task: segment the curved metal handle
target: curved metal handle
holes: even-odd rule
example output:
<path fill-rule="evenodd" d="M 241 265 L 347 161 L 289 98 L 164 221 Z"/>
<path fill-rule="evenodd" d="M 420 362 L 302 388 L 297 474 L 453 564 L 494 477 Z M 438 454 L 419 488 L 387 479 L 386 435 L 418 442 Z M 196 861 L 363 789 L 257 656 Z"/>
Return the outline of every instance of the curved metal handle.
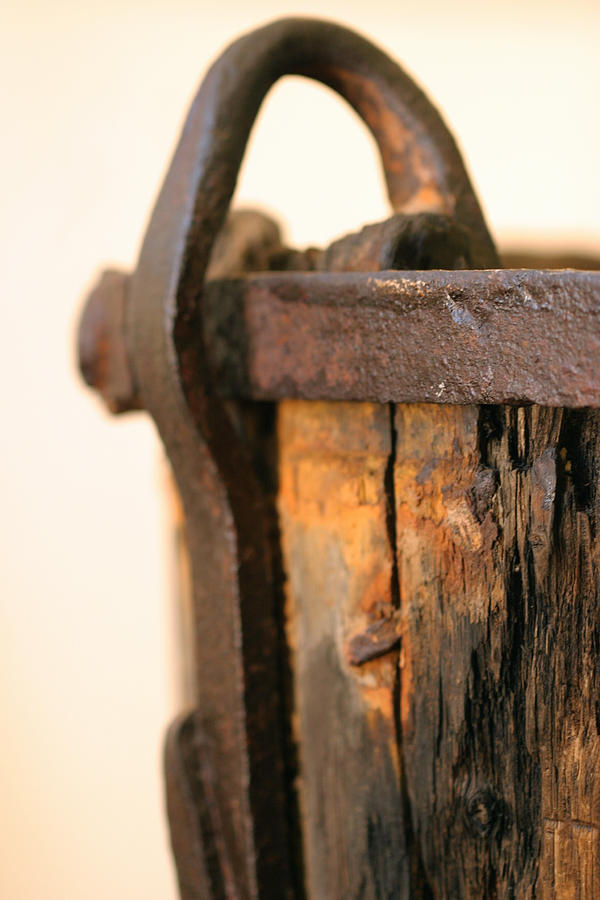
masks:
<path fill-rule="evenodd" d="M 139 261 L 140 276 L 157 278 L 151 295 L 164 299 L 169 312 L 184 313 L 186 282 L 191 281 L 195 293 L 205 273 L 213 242 L 225 218 L 252 125 L 267 91 L 278 79 L 287 74 L 305 75 L 329 86 L 345 98 L 372 131 L 379 148 L 392 208 L 399 212 L 433 211 L 451 215 L 473 234 L 473 249 L 482 267 L 498 265 L 494 247 L 455 142 L 436 109 L 398 65 L 370 42 L 343 27 L 325 21 L 295 18 L 277 21 L 235 41 L 211 67 L 194 101 L 149 226 Z M 146 309 L 152 304 L 146 296 Z"/>
<path fill-rule="evenodd" d="M 198 655 L 198 709 L 191 724 L 178 725 L 170 740 L 169 810 L 182 890 L 187 898 L 205 896 L 207 879 L 213 896 L 259 897 L 277 885 L 280 897 L 292 891 L 286 843 L 285 787 L 281 767 L 279 676 L 281 637 L 274 612 L 274 579 L 271 560 L 272 510 L 229 414 L 217 394 L 203 348 L 202 287 L 215 238 L 225 220 L 249 133 L 261 103 L 270 86 L 285 74 L 306 75 L 330 86 L 345 98 L 369 126 L 378 144 L 393 209 L 406 212 L 428 210 L 448 214 L 471 231 L 474 264 L 484 267 L 498 264 L 494 248 L 455 143 L 436 110 L 408 76 L 384 53 L 351 31 L 327 22 L 304 19 L 280 20 L 236 41 L 211 68 L 193 104 L 154 211 L 131 283 L 128 308 L 131 361 L 143 404 L 156 421 L 174 469 L 184 507 L 193 575 Z M 205 782 L 196 789 L 185 781 L 188 776 Z"/>

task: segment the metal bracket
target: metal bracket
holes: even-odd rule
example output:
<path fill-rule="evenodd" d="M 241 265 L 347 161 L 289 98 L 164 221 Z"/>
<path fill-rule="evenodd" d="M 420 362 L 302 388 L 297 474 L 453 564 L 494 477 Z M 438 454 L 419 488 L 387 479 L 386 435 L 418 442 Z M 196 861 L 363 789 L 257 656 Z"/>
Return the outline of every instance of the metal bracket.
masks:
<path fill-rule="evenodd" d="M 274 449 L 265 424 L 269 406 L 247 401 L 273 401 L 284 397 L 448 403 L 531 403 L 600 406 L 600 386 L 595 363 L 600 345 L 600 276 L 592 273 L 503 271 L 454 140 L 436 110 L 399 66 L 366 40 L 337 25 L 302 18 L 279 21 L 234 42 L 213 65 L 195 99 L 149 225 L 134 275 L 108 274 L 91 297 L 80 328 L 81 369 L 114 412 L 143 408 L 154 418 L 170 458 L 184 506 L 194 585 L 197 709 L 172 727 L 167 743 L 168 807 L 183 898 L 299 896 L 304 888 L 292 821 L 297 817 L 290 780 L 285 681 L 285 646 L 280 605 L 281 582 L 273 485 L 261 462 Z M 283 246 L 275 225 L 259 217 L 224 226 L 249 132 L 266 91 L 283 74 L 302 74 L 334 88 L 362 117 L 378 143 L 394 218 L 323 250 L 301 254 Z M 284 270 L 277 274 L 241 275 L 250 268 Z M 387 635 L 386 648 L 397 643 L 395 634 Z M 357 643 L 355 664 L 365 655 Z"/>

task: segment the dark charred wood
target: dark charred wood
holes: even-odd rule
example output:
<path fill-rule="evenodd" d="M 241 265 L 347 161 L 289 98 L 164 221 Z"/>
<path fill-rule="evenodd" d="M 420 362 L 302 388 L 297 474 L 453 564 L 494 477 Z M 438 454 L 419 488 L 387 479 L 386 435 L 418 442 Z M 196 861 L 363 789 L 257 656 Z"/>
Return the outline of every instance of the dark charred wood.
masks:
<path fill-rule="evenodd" d="M 404 754 L 413 821 L 434 895 L 440 898 L 594 897 L 600 889 L 599 874 L 593 862 L 599 849 L 600 797 L 596 776 L 600 747 L 597 712 L 600 687 L 597 660 L 600 623 L 598 550 L 597 546 L 599 413 L 529 408 L 466 408 L 449 411 L 406 406 L 398 409 L 397 510 L 403 632 L 401 712 Z M 408 481 L 424 465 L 428 469 L 417 496 Z M 485 502 L 473 508 L 472 495 L 480 493 L 482 472 L 486 472 Z"/>

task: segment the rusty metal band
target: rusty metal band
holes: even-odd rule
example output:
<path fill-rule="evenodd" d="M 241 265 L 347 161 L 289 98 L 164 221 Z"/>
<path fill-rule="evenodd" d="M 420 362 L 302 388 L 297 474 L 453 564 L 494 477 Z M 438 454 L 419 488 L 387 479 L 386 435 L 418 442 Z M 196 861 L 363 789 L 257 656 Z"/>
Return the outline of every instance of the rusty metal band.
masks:
<path fill-rule="evenodd" d="M 600 407 L 600 274 L 594 272 L 503 270 L 479 271 L 427 271 L 420 272 L 338 273 L 285 273 L 209 282 L 206 289 L 205 339 L 222 394 L 259 400 L 293 398 L 387 402 L 422 402 L 463 404 L 537 404 L 549 406 Z"/>

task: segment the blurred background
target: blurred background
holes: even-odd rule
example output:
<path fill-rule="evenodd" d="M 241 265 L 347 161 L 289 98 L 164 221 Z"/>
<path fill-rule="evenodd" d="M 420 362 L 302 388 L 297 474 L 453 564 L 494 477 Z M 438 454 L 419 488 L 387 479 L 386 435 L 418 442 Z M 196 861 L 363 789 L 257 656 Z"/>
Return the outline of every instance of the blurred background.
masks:
<path fill-rule="evenodd" d="M 488 2 L 305 0 L 301 7 L 287 0 L 223 0 L 214 4 L 182 0 L 25 0 L 4 2 L 0 22 L 0 55 L 2 348 L 0 354 L 2 402 L 0 660 L 0 706 L 3 721 L 0 778 L 0 893 L 1 900 L 106 900 L 167 900 L 176 896 L 163 811 L 161 747 L 165 727 L 179 706 L 174 617 L 168 602 L 173 592 L 173 567 L 164 459 L 152 426 L 142 414 L 112 420 L 78 378 L 74 353 L 76 318 L 86 291 L 99 268 L 109 263 L 133 268 L 145 223 L 193 93 L 209 63 L 231 39 L 254 26 L 286 13 L 338 19 L 371 37 L 405 65 L 438 106 L 457 137 L 499 246 L 600 251 L 600 129 L 597 94 L 600 83 L 600 6 L 591 0 L 492 0 Z M 389 213 L 372 140 L 348 109 L 327 90 L 298 79 L 285 79 L 270 94 L 252 139 L 237 194 L 237 203 L 258 205 L 278 215 L 294 244 L 322 243 Z"/>

